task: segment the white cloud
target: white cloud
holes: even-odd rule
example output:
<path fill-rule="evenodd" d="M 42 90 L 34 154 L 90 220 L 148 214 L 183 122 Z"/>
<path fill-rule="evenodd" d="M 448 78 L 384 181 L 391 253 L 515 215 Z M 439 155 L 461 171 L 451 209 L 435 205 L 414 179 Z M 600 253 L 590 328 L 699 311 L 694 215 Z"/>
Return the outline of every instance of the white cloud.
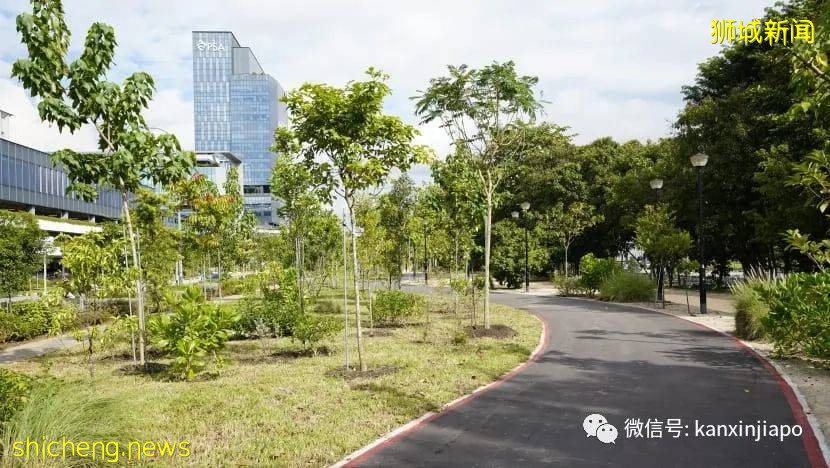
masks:
<path fill-rule="evenodd" d="M 606 134 L 620 140 L 658 138 L 668 133 L 668 125 L 681 105 L 679 86 L 693 81 L 697 63 L 718 51 L 709 40 L 712 18 L 746 20 L 760 16 L 771 0 L 745 0 L 740 2 L 639 0 L 623 2 L 588 0 L 576 2 L 476 0 L 364 1 L 309 0 L 301 2 L 254 0 L 230 3 L 224 0 L 205 0 L 109 2 L 102 0 L 66 0 L 65 8 L 73 36 L 72 51 L 79 52 L 85 30 L 93 20 L 114 25 L 119 45 L 112 79 L 118 80 L 138 69 L 150 72 L 156 79 L 159 91 L 147 117 L 153 125 L 176 133 L 186 148 L 193 144 L 190 31 L 200 29 L 232 30 L 243 44 L 252 48 L 267 72 L 273 74 L 287 90 L 306 81 L 340 83 L 359 78 L 367 66 L 378 66 L 392 75 L 393 94 L 386 109 L 415 124 L 410 97 L 425 86 L 429 78 L 443 73 L 447 64 L 467 63 L 475 67 L 496 60 L 515 59 L 520 72 L 539 76 L 544 97 L 551 102 L 546 111 L 549 119 L 571 126 L 581 144 Z M 14 15 L 29 8 L 26 0 L 7 0 L 0 8 L 0 107 L 17 114 L 12 124 L 20 140 L 38 147 L 90 144 L 88 132 L 72 138 L 42 128 L 18 85 L 8 79 L 9 64 L 24 52 L 13 29 Z M 448 150 L 448 141 L 439 128 L 424 127 L 419 141 L 432 145 L 441 156 Z"/>

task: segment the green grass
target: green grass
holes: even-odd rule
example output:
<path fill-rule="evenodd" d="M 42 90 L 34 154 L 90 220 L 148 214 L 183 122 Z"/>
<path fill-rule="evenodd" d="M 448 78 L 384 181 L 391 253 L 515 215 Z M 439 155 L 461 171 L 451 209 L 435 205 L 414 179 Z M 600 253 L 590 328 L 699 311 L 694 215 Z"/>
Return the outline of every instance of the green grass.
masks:
<path fill-rule="evenodd" d="M 527 313 L 494 304 L 491 323 L 509 325 L 519 333 L 510 339 L 470 339 L 459 345 L 451 343 L 461 327 L 469 323 L 466 315 L 453 316 L 451 297 L 431 296 L 429 315 L 403 327 L 376 329 L 374 337 L 364 328 L 366 358 L 370 367 L 397 366 L 399 371 L 374 378 L 345 379 L 326 375 L 344 365 L 342 333 L 324 344 L 332 354 L 294 358 L 288 354 L 300 347 L 286 338 L 230 342 L 226 354 L 227 366 L 220 370 L 217 377 L 190 383 L 163 380 L 148 376 L 123 375 L 116 371 L 129 362 L 98 359 L 94 379 L 90 379 L 83 354 L 76 350 L 50 357 L 51 373 L 66 380 L 87 385 L 100 396 L 119 402 L 124 408 L 124 431 L 141 440 L 191 442 L 192 454 L 188 462 L 203 465 L 248 465 L 321 466 L 330 464 L 394 428 L 499 377 L 525 360 L 538 343 L 542 325 Z M 34 363 L 15 364 L 13 368 L 36 374 L 40 365 Z M 327 291 L 323 299 L 343 300 L 338 291 Z M 352 335 L 349 355 L 353 364 L 357 355 Z M 174 465 L 176 460 L 160 459 L 158 465 Z M 364 327 L 370 323 L 365 309 Z"/>

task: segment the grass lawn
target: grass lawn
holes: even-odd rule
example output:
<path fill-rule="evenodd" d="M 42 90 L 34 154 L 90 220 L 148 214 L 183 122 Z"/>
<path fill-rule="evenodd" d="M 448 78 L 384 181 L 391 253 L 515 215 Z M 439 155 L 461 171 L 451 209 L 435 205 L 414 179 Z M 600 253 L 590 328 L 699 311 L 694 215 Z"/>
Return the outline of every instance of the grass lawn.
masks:
<path fill-rule="evenodd" d="M 130 362 L 101 356 L 95 363 L 95 377 L 90 378 L 83 354 L 77 349 L 44 358 L 45 362 L 17 363 L 11 368 L 35 374 L 48 366 L 50 374 L 91 389 L 93 393 L 114 399 L 121 414 L 125 434 L 137 441 L 191 442 L 191 454 L 186 462 L 202 465 L 246 465 L 321 466 L 334 462 L 392 429 L 498 377 L 526 359 L 538 343 L 542 324 L 525 312 L 494 304 L 491 323 L 510 325 L 518 334 L 507 339 L 475 338 L 461 344 L 452 344 L 457 331 L 469 322 L 466 314 L 453 315 L 450 298 L 437 294 L 429 297 L 430 319 L 395 328 L 377 328 L 373 337 L 365 330 L 365 346 L 369 367 L 396 366 L 398 371 L 376 377 L 346 379 L 328 374 L 344 367 L 343 334 L 324 344 L 331 354 L 295 357 L 299 347 L 286 338 L 230 342 L 225 355 L 227 362 L 216 377 L 190 383 L 171 381 L 145 375 L 124 375 L 119 370 Z M 179 465 L 183 459 L 156 459 L 156 465 Z M 350 360 L 354 363 L 357 353 L 351 336 Z M 327 291 L 329 298 L 343 300 L 336 291 Z"/>

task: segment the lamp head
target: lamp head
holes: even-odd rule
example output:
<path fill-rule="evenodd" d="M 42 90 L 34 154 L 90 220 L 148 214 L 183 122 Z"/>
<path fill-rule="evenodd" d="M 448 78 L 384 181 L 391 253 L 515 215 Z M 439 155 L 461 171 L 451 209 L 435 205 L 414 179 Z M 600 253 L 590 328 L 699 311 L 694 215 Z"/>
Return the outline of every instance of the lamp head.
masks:
<path fill-rule="evenodd" d="M 653 189 L 658 190 L 662 188 L 663 186 L 663 179 L 655 178 L 650 181 L 650 187 Z"/>
<path fill-rule="evenodd" d="M 695 167 L 705 167 L 708 161 L 708 156 L 704 153 L 698 153 L 690 157 L 691 164 Z"/>
<path fill-rule="evenodd" d="M 530 207 L 530 203 L 528 202 L 524 202 L 520 204 L 521 209 L 524 211 L 528 211 Z"/>
<path fill-rule="evenodd" d="M 517 211 L 512 211 L 511 215 L 514 219 L 518 219 L 519 217 L 519 212 Z"/>

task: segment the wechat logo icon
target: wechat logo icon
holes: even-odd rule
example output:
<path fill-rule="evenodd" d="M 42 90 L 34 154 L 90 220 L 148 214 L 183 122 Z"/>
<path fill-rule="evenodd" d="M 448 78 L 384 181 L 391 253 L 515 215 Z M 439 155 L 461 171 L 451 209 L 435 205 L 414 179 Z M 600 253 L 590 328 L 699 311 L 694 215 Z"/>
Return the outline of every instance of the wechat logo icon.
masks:
<path fill-rule="evenodd" d="M 615 426 L 611 425 L 603 415 L 597 414 L 589 414 L 583 421 L 583 427 L 588 437 L 594 436 L 600 441 L 607 444 L 610 443 L 614 444 L 618 436 L 618 432 Z"/>

